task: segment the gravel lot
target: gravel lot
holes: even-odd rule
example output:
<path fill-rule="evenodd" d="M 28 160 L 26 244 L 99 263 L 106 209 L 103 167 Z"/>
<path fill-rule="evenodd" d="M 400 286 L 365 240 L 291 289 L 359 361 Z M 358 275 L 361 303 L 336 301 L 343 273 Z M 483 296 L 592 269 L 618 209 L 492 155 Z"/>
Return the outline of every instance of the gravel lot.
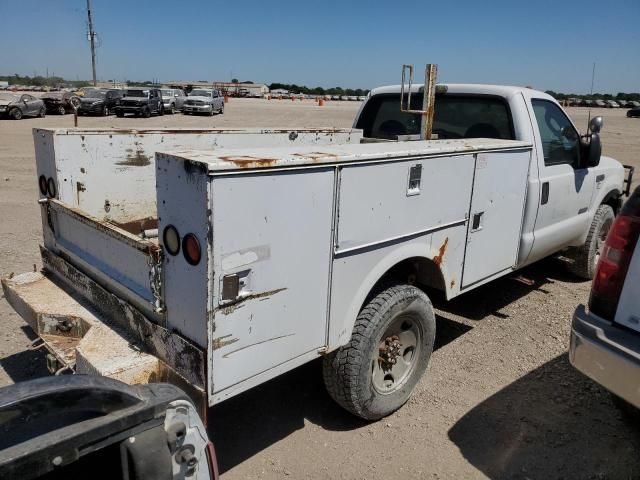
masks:
<path fill-rule="evenodd" d="M 570 368 L 566 353 L 571 315 L 576 305 L 587 300 L 590 284 L 571 278 L 560 261 L 550 259 L 527 268 L 519 274 L 535 282 L 531 287 L 512 278 L 501 279 L 447 303 L 440 298 L 433 298 L 438 314 L 438 340 L 429 369 L 407 406 L 380 422 L 368 424 L 355 419 L 336 406 L 324 391 L 318 362 L 309 364 L 210 409 L 211 429 L 224 479 L 271 478 L 381 479 L 386 478 L 640 478 L 640 433 L 616 410 L 607 393 Z M 40 214 L 35 200 L 37 187 L 31 127 L 72 127 L 72 115 L 18 121 L 0 120 L 0 276 L 39 268 Z M 320 108 L 312 101 L 299 102 L 231 99 L 223 116 L 201 117 L 174 115 L 147 119 L 80 117 L 80 126 L 151 127 L 349 127 L 359 102 L 332 102 Z M 0 386 L 47 374 L 42 354 L 25 348 L 34 337 L 4 299 L 0 299 Z M 606 118 L 602 136 L 605 154 L 640 167 L 640 119 L 626 119 L 624 110 L 592 110 Z M 569 108 L 569 112 L 581 128 L 587 125 L 587 108 Z"/>

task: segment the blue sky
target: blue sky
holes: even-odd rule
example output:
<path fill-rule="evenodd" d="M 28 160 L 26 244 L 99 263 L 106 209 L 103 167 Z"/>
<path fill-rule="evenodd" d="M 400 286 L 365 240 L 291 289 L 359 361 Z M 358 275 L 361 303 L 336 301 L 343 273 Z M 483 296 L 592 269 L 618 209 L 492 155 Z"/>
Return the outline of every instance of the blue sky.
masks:
<path fill-rule="evenodd" d="M 367 88 L 399 82 L 401 63 L 412 63 L 420 67 L 428 62 L 439 63 L 439 81 L 531 85 L 538 89 L 582 93 L 590 91 L 592 62 L 597 62 L 595 90 L 610 93 L 640 91 L 640 0 L 578 1 L 571 0 L 511 1 L 474 0 L 470 1 L 324 1 L 306 2 L 252 0 L 232 1 L 92 0 L 100 46 L 97 51 L 98 79 L 229 80 L 232 75 L 242 81 L 297 83 L 309 86 Z M 51 74 L 87 80 L 91 75 L 89 47 L 86 37 L 86 0 L 0 0 L 0 74 Z"/>

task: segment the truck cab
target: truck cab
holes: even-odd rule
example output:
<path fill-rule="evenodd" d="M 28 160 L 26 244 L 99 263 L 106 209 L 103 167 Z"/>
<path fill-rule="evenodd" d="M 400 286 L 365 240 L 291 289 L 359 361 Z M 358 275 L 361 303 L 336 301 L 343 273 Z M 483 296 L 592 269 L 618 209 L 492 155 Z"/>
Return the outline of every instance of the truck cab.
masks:
<path fill-rule="evenodd" d="M 533 145 L 532 158 L 527 185 L 527 193 L 518 265 L 522 267 L 559 251 L 567 249 L 566 254 L 572 261 L 570 268 L 581 277 L 588 279 L 592 277 L 602 243 L 615 214 L 619 210 L 625 187 L 625 169 L 617 160 L 601 155 L 598 161 L 589 161 L 589 150 L 575 125 L 554 98 L 545 93 L 524 87 L 471 84 L 439 84 L 436 88 L 433 133 L 437 139 L 489 138 L 525 141 Z M 357 114 L 353 126 L 363 130 L 363 137 L 392 140 L 416 137 L 420 133 L 421 118 L 419 114 L 403 112 L 400 108 L 401 85 L 376 88 L 370 93 Z M 422 87 L 414 87 L 411 108 L 418 111 Z M 591 225 L 599 231 L 592 232 Z"/>

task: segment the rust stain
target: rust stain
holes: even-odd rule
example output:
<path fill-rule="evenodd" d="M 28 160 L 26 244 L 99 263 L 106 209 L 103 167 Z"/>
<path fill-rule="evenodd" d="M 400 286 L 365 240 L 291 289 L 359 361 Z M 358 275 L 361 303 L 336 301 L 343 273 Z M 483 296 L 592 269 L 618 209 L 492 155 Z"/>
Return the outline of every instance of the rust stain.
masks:
<path fill-rule="evenodd" d="M 453 289 L 455 285 L 455 281 L 453 278 L 450 283 L 450 288 Z"/>
<path fill-rule="evenodd" d="M 221 156 L 220 159 L 234 164 L 239 167 L 244 168 L 267 167 L 276 165 L 277 159 L 269 158 L 262 158 L 250 156 Z"/>
<path fill-rule="evenodd" d="M 232 313 L 237 309 L 243 306 L 242 304 L 248 300 L 257 299 L 265 300 L 274 295 L 278 293 L 287 289 L 287 288 L 274 289 L 274 290 L 257 293 L 253 293 L 245 296 L 240 297 L 231 303 L 223 305 L 216 310 L 225 315 Z"/>
<path fill-rule="evenodd" d="M 138 150 L 135 152 L 131 152 L 127 154 L 126 159 L 115 163 L 117 164 L 115 165 L 124 166 L 143 167 L 151 164 L 151 157 L 147 155 L 146 156 L 142 150 Z"/>
<path fill-rule="evenodd" d="M 310 160 L 315 162 L 321 159 L 326 158 L 331 158 L 333 159 L 338 158 L 338 155 L 332 153 L 318 152 L 311 152 L 303 154 L 298 153 L 294 153 L 293 156 L 302 157 L 300 158 L 310 159 Z"/>
<path fill-rule="evenodd" d="M 230 334 L 212 340 L 212 350 L 216 350 L 239 341 L 239 339 L 237 338 L 228 338 L 233 336 Z"/>
<path fill-rule="evenodd" d="M 450 238 L 446 237 L 442 245 L 440 246 L 438 254 L 432 258 L 434 262 L 439 268 L 442 263 L 444 255 L 445 255 L 448 244 L 449 239 Z"/>

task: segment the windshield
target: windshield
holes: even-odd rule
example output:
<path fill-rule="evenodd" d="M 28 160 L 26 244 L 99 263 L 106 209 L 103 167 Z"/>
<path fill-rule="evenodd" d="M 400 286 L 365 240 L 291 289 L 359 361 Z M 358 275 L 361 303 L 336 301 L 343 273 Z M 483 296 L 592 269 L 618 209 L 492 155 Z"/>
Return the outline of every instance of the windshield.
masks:
<path fill-rule="evenodd" d="M 205 96 L 210 97 L 213 95 L 212 94 L 211 90 L 199 89 L 193 89 L 189 94 L 189 96 Z"/>
<path fill-rule="evenodd" d="M 90 90 L 85 93 L 85 98 L 93 98 L 104 99 L 106 95 L 106 91 L 94 90 Z"/>
<path fill-rule="evenodd" d="M 14 101 L 17 100 L 18 96 L 18 95 L 6 93 L 0 93 L 0 100 L 10 101 Z"/>
<path fill-rule="evenodd" d="M 480 138 L 513 139 L 514 136 L 509 108 L 505 101 L 500 97 L 477 95 L 436 95 L 433 125 L 433 133 L 438 135 L 438 139 Z M 358 121 L 357 128 L 363 129 L 365 137 L 374 138 L 395 139 L 400 135 L 420 135 L 421 114 L 401 112 L 399 102 L 400 98 L 399 94 L 383 94 L 372 97 L 366 105 Z M 420 110 L 422 106 L 422 95 L 418 93 L 411 96 L 412 109 Z"/>
<path fill-rule="evenodd" d="M 129 97 L 144 97 L 146 98 L 148 94 L 148 90 L 127 90 L 126 92 L 126 96 Z"/>
<path fill-rule="evenodd" d="M 161 92 L 162 92 L 162 96 L 172 96 L 173 94 L 173 90 L 167 89 L 162 89 Z"/>

